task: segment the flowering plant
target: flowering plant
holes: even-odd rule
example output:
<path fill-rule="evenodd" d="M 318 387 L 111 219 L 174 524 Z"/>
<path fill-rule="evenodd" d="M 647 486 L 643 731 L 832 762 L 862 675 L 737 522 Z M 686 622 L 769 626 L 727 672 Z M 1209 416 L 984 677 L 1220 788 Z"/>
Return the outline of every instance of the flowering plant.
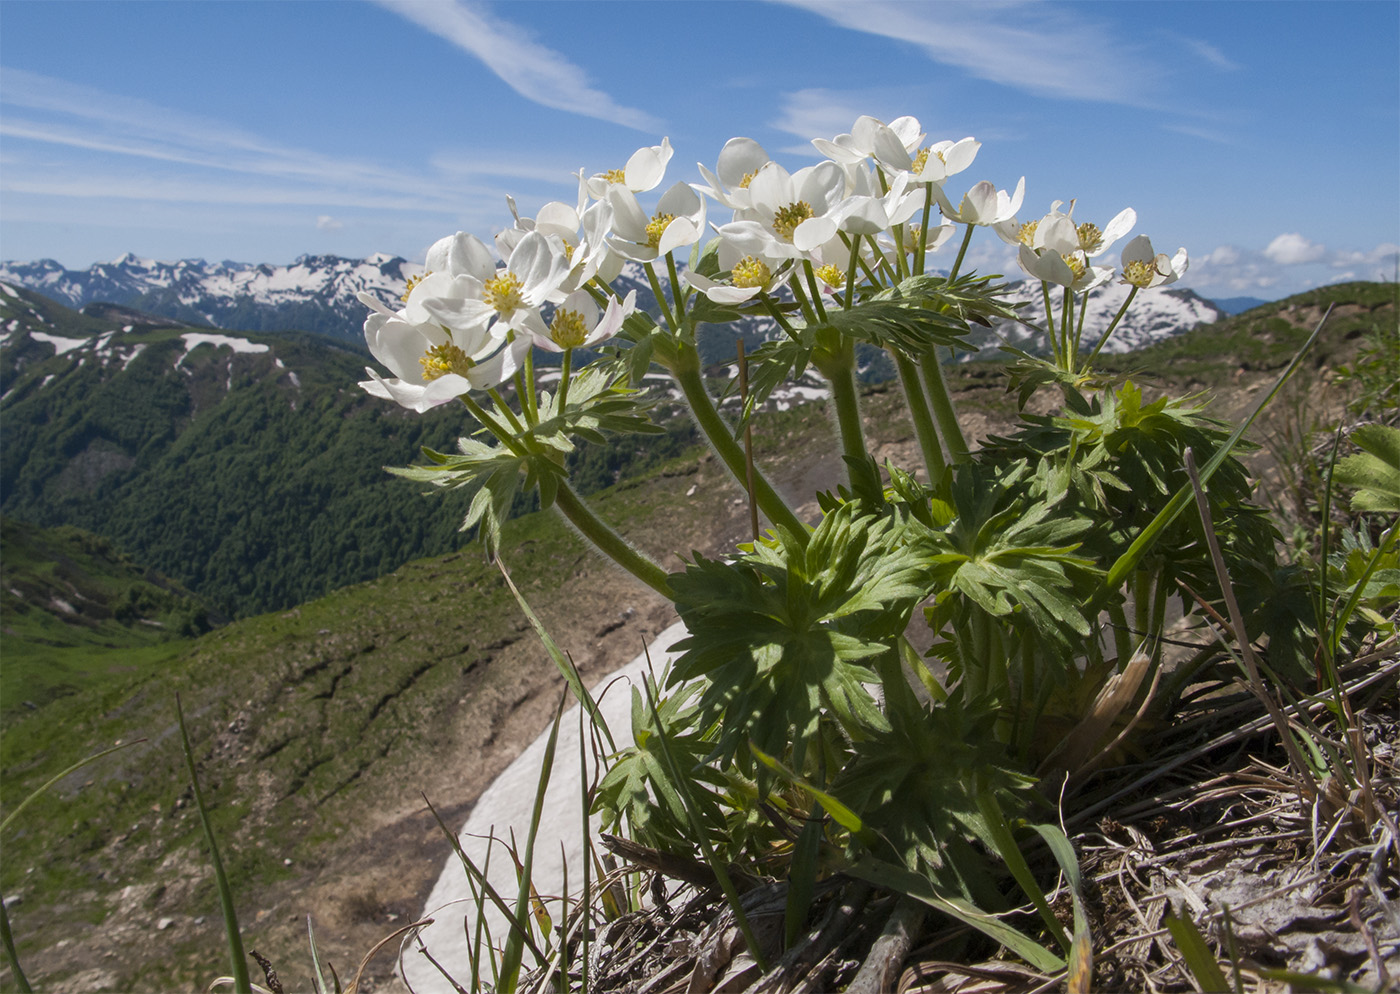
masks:
<path fill-rule="evenodd" d="M 639 150 L 623 169 L 579 177 L 578 204 L 549 204 L 496 237 L 499 261 L 482 241 L 461 232 L 438 241 L 394 312 L 366 297 L 370 350 L 397 378 L 370 372 L 366 390 L 418 411 L 458 397 L 480 427 L 454 454 L 427 452 L 428 463 L 397 472 L 445 488 L 476 488 L 465 522 L 497 554 L 501 523 L 522 485 L 636 579 L 672 600 L 690 632 L 653 708 L 634 708 L 634 742 L 616 754 L 593 802 L 606 819 L 665 849 L 692 845 L 697 817 L 720 855 L 813 878 L 823 864 L 887 884 L 919 873 L 939 906 L 1044 967 L 1069 954 L 1068 938 L 1047 909 L 1046 928 L 1063 948 L 1048 952 L 971 906 L 1005 885 L 1004 870 L 1035 897 L 1009 825 L 1030 812 L 1033 783 L 1077 783 L 1156 684 L 1169 598 L 1183 584 L 1207 599 L 1219 593 L 1216 578 L 1193 549 L 1201 524 L 1180 516 L 1186 450 L 1207 461 L 1211 506 L 1228 564 L 1251 571 L 1258 600 L 1267 598 L 1272 531 L 1248 506 L 1249 485 L 1228 452 L 1237 440 L 1188 401 L 1147 401 L 1132 383 L 1102 387 L 1092 365 L 1138 291 L 1172 283 L 1187 269 L 1185 249 L 1170 260 L 1139 235 L 1121 253 L 1128 300 L 1089 350 L 1081 342 L 1088 297 L 1116 274 L 1099 260 L 1137 221 L 1127 209 L 1100 228 L 1055 205 L 1041 220 L 1019 223 L 1025 178 L 1010 193 L 982 180 L 955 198 L 946 185 L 974 165 L 979 143 L 970 138 L 928 142 L 916 118 L 858 119 L 849 133 L 812 142 L 825 160 L 790 172 L 748 137 L 727 142 L 701 184 L 673 183 L 653 201 L 671 159 L 670 143 Z M 658 368 L 668 377 L 711 447 L 755 508 L 753 540 L 714 560 L 699 555 L 670 575 L 595 514 L 569 483 L 566 456 L 578 442 L 657 430 L 643 376 Z M 979 226 L 1016 245 L 1021 268 L 1041 284 L 1048 319 L 1043 356 L 1020 352 L 1012 383 L 1058 390 L 1058 415 L 1024 416 L 1014 432 L 973 446 L 963 432 L 943 368 L 953 351 L 972 352 L 971 327 L 1019 320 L 1000 278 L 963 272 L 969 244 Z M 847 479 L 809 522 L 781 495 L 742 440 L 774 389 L 812 367 L 829 389 Z M 878 352 L 892 359 L 921 457 L 916 467 L 878 466 L 865 440 L 857 381 L 857 356 Z M 755 352 L 738 423 L 724 418 L 703 372 L 697 328 L 764 320 L 775 334 Z M 929 628 L 933 647 L 921 656 L 906 635 Z M 1117 705 L 1084 713 L 1111 681 Z M 961 225 L 964 231 L 950 266 L 936 264 Z M 967 842 L 975 839 L 1006 862 L 991 867 Z M 1049 318 L 1052 287 L 1062 288 L 1059 321 Z M 560 356 L 558 371 L 536 363 L 536 352 Z"/>

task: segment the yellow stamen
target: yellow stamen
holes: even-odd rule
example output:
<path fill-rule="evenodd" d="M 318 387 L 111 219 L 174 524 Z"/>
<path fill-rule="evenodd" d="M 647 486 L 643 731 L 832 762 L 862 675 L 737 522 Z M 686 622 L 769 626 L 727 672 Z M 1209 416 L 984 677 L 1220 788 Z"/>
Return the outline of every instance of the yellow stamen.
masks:
<path fill-rule="evenodd" d="M 906 226 L 905 251 L 911 253 L 915 252 L 922 239 L 923 227 L 918 224 L 911 224 Z"/>
<path fill-rule="evenodd" d="M 756 175 L 756 171 L 745 173 L 738 185 L 738 188 L 743 189 L 747 189 Z"/>
<path fill-rule="evenodd" d="M 656 248 L 666 228 L 674 219 L 674 215 L 667 213 L 656 213 L 645 227 L 647 238 L 647 245 L 652 248 Z"/>
<path fill-rule="evenodd" d="M 772 222 L 773 231 L 783 240 L 792 243 L 794 230 L 804 221 L 815 216 L 814 212 L 810 204 L 804 201 L 798 201 L 777 209 Z"/>
<path fill-rule="evenodd" d="M 1080 253 L 1074 252 L 1062 254 L 1062 258 L 1071 271 L 1076 282 L 1083 277 L 1086 270 L 1086 265 L 1084 260 Z"/>
<path fill-rule="evenodd" d="M 815 269 L 815 275 L 829 286 L 840 289 L 845 284 L 846 276 L 835 264 L 825 264 Z"/>
<path fill-rule="evenodd" d="M 419 361 L 423 371 L 423 380 L 429 383 L 449 373 L 465 376 L 475 364 L 461 349 L 451 343 L 430 347 Z"/>
<path fill-rule="evenodd" d="M 522 291 L 523 285 L 517 276 L 508 271 L 502 271 L 499 275 L 484 282 L 482 298 L 500 314 L 507 314 L 523 306 L 524 302 Z"/>
<path fill-rule="evenodd" d="M 406 303 L 413 290 L 429 273 L 426 272 L 422 274 L 409 277 L 406 283 L 406 288 L 400 299 Z"/>
<path fill-rule="evenodd" d="M 549 330 L 551 339 L 562 348 L 574 348 L 582 345 L 588 335 L 584 316 L 581 312 L 560 308 L 555 311 Z"/>
<path fill-rule="evenodd" d="M 603 173 L 603 178 L 610 183 L 621 184 L 625 183 L 625 170 L 621 169 L 611 169 Z"/>
<path fill-rule="evenodd" d="M 1103 240 L 1102 233 L 1098 226 L 1090 222 L 1084 222 L 1077 226 L 1077 232 L 1081 248 L 1087 253 L 1091 253 L 1097 250 L 1102 244 Z"/>
<path fill-rule="evenodd" d="M 764 287 L 768 284 L 772 277 L 771 269 L 761 260 L 753 256 L 745 256 L 735 264 L 731 272 L 733 286 L 741 288 Z"/>
<path fill-rule="evenodd" d="M 1148 287 L 1157 274 L 1155 261 L 1135 260 L 1126 265 L 1124 271 L 1124 278 L 1129 284 L 1142 288 Z"/>
<path fill-rule="evenodd" d="M 1018 241 L 1028 247 L 1033 247 L 1034 238 L 1038 225 L 1038 221 L 1030 221 L 1020 225 L 1018 233 Z"/>

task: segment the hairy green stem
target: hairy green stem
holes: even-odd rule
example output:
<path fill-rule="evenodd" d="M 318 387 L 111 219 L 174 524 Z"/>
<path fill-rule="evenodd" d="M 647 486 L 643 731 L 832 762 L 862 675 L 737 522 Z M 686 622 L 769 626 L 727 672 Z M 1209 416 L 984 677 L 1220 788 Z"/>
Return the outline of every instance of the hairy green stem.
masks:
<path fill-rule="evenodd" d="M 835 352 L 824 359 L 817 359 L 814 355 L 814 363 L 831 384 L 833 401 L 844 455 L 851 459 L 864 461 L 868 456 L 868 450 L 864 441 L 857 391 L 854 374 L 854 345 L 843 337 Z"/>
<path fill-rule="evenodd" d="M 952 282 L 957 276 L 971 240 L 975 226 L 969 223 L 957 257 L 948 277 L 948 281 Z"/>
<path fill-rule="evenodd" d="M 649 284 L 658 306 L 661 310 L 668 329 L 674 335 L 679 335 L 679 324 L 676 316 L 667 302 L 654 268 L 653 264 L 649 262 L 644 264 L 644 270 L 647 276 Z"/>
<path fill-rule="evenodd" d="M 1134 284 L 1127 297 L 1107 329 L 1103 332 L 1084 364 L 1084 368 L 1088 370 L 1107 341 L 1118 325 L 1140 288 Z"/>
<path fill-rule="evenodd" d="M 934 200 L 932 183 L 925 183 L 925 201 L 922 213 L 918 243 L 917 243 L 913 270 L 915 274 L 923 275 L 926 263 L 927 241 L 932 205 Z"/>
<path fill-rule="evenodd" d="M 599 550 L 638 579 L 669 599 L 674 598 L 665 571 L 642 554 L 596 515 L 567 483 L 559 483 L 555 504 L 566 519 Z"/>
<path fill-rule="evenodd" d="M 952 463 L 962 463 L 970 460 L 970 451 L 961 427 L 942 372 L 936 345 L 925 356 L 920 365 L 920 370 L 931 407 Z"/>
<path fill-rule="evenodd" d="M 565 412 L 570 381 L 573 348 L 566 348 L 563 355 L 561 369 L 561 378 L 558 393 L 557 411 L 561 415 Z"/>
<path fill-rule="evenodd" d="M 674 380 L 680 388 L 699 427 L 736 482 L 743 488 L 747 477 L 747 465 L 743 449 L 713 403 L 706 388 L 700 371 L 698 354 L 690 346 L 682 346 L 679 359 L 671 371 Z M 785 528 L 805 545 L 808 529 L 777 493 L 762 472 L 756 469 L 754 475 L 754 496 L 762 513 L 776 526 Z"/>
<path fill-rule="evenodd" d="M 894 357 L 910 414 L 925 466 L 928 482 L 932 483 L 942 475 L 947 466 L 938 438 L 927 396 L 920 380 L 917 367 L 908 357 L 896 349 L 891 351 Z"/>

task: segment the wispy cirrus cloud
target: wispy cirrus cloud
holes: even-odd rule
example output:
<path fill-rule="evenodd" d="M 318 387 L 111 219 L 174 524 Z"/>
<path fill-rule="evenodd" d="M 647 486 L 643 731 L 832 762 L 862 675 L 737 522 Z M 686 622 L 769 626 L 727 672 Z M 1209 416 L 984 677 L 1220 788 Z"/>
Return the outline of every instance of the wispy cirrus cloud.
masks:
<path fill-rule="evenodd" d="M 529 100 L 548 107 L 655 133 L 663 126 L 655 117 L 641 110 L 620 105 L 607 94 L 593 87 L 586 72 L 556 51 L 538 43 L 524 28 L 493 16 L 483 5 L 462 0 L 375 0 L 380 6 L 401 16 L 477 58 L 511 88 Z"/>
<path fill-rule="evenodd" d="M 851 3 L 846 0 L 774 0 L 812 12 L 841 27 L 903 41 L 920 47 L 931 60 L 966 70 L 970 75 L 1044 96 L 1145 106 L 1164 73 L 1140 47 L 1114 35 L 1107 26 L 1081 15 L 1079 10 L 1027 2 L 921 3 L 881 0 Z"/>

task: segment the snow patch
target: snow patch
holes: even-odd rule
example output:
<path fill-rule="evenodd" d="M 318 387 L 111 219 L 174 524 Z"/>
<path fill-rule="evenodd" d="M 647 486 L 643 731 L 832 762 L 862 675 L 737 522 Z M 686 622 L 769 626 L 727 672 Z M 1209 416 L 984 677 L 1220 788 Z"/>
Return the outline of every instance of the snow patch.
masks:
<path fill-rule="evenodd" d="M 181 336 L 185 346 L 185 350 L 174 364 L 175 368 L 179 368 L 191 352 L 201 345 L 210 344 L 216 347 L 230 347 L 234 352 L 254 354 L 269 352 L 271 347 L 266 344 L 254 343 L 246 339 L 226 335 L 202 333 L 188 333 Z"/>
<path fill-rule="evenodd" d="M 30 337 L 35 340 L 52 344 L 55 349 L 55 355 L 61 355 L 88 344 L 90 340 L 85 338 L 72 339 L 37 331 L 30 331 Z"/>
<path fill-rule="evenodd" d="M 15 289 L 8 284 L 0 283 L 0 290 L 10 297 L 18 299 L 19 295 Z"/>

